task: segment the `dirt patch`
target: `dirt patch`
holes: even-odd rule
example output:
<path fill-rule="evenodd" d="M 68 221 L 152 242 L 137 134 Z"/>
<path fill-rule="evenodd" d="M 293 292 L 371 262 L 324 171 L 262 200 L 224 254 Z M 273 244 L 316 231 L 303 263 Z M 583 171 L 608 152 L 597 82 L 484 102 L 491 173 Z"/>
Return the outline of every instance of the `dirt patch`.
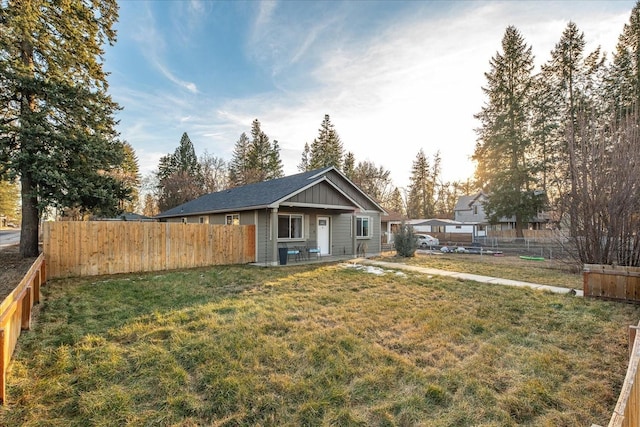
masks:
<path fill-rule="evenodd" d="M 0 301 L 3 301 L 20 282 L 28 271 L 31 266 L 35 262 L 36 258 L 22 258 L 19 253 L 19 248 L 17 244 L 6 248 L 0 251 Z"/>

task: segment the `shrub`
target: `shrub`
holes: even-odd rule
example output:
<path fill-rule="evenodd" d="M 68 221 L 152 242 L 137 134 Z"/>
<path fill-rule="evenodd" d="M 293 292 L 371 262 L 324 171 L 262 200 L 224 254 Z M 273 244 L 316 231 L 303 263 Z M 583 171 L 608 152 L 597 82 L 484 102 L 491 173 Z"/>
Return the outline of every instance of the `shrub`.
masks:
<path fill-rule="evenodd" d="M 398 256 L 407 257 L 413 257 L 417 248 L 417 242 L 415 234 L 412 226 L 402 223 L 402 224 L 398 232 L 394 238 L 394 242 L 396 250 Z"/>

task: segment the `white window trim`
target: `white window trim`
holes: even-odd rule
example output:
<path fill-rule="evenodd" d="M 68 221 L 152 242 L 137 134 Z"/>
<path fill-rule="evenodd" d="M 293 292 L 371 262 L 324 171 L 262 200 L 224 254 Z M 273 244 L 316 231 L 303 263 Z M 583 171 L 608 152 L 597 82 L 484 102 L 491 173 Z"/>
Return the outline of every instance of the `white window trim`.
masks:
<path fill-rule="evenodd" d="M 225 217 L 225 225 L 240 225 L 240 214 L 238 213 L 233 213 L 231 214 L 226 214 Z M 234 219 L 237 219 L 237 224 L 233 223 L 235 222 Z M 229 222 L 229 219 L 231 219 L 231 222 Z"/>
<path fill-rule="evenodd" d="M 357 216 L 356 219 L 356 238 L 359 239 L 370 239 L 372 236 L 372 226 L 373 222 L 371 217 L 369 216 Z M 358 222 L 358 220 L 365 220 L 369 223 L 367 228 L 368 234 L 366 235 L 359 235 Z"/>
<path fill-rule="evenodd" d="M 305 214 L 295 213 L 277 212 L 278 220 L 278 225 L 279 223 L 280 217 L 289 217 L 289 233 L 291 229 L 291 217 L 297 217 L 301 218 L 301 225 L 302 229 L 300 232 L 300 237 L 279 237 L 279 226 L 276 232 L 277 240 L 285 242 L 292 241 L 300 241 L 304 240 L 305 232 Z"/>

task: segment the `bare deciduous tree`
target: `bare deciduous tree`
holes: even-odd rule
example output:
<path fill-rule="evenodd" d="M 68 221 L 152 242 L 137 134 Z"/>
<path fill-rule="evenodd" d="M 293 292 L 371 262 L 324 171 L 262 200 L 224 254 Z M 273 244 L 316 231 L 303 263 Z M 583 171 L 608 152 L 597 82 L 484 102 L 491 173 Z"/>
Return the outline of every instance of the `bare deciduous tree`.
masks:
<path fill-rule="evenodd" d="M 640 139 L 639 118 L 637 113 L 627 116 L 623 121 L 610 120 L 606 123 L 598 122 L 592 114 L 580 112 L 577 122 L 577 137 L 573 144 L 574 158 L 572 165 L 572 187 L 576 189 L 568 197 L 568 210 L 572 219 L 570 226 L 572 239 L 577 249 L 577 255 L 580 262 L 594 264 L 613 264 L 629 266 L 640 266 Z"/>

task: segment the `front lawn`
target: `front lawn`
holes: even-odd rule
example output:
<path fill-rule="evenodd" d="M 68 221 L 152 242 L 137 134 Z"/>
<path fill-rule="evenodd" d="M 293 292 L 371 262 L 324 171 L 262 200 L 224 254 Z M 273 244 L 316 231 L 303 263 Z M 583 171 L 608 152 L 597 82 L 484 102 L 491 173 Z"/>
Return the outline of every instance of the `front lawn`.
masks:
<path fill-rule="evenodd" d="M 223 267 L 166 273 L 53 281 L 44 288 L 45 297 L 34 330 L 23 334 L 8 374 L 8 403 L 0 411 L 0 426 L 200 426 L 301 426 L 305 425 L 376 426 L 564 426 L 607 425 L 627 367 L 627 327 L 638 322 L 640 307 L 522 289 L 387 271 L 382 275 L 337 265 L 293 266 L 279 268 Z"/>

